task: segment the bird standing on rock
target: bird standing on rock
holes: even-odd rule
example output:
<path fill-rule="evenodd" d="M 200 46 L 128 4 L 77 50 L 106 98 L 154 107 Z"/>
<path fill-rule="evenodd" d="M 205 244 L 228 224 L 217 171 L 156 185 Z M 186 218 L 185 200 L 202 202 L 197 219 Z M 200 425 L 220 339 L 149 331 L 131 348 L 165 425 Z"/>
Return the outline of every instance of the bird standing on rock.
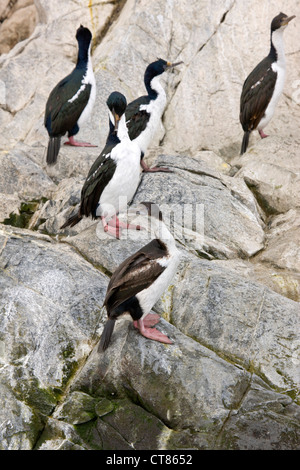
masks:
<path fill-rule="evenodd" d="M 284 30 L 288 24 L 295 16 L 290 16 L 280 13 L 271 21 L 271 45 L 269 54 L 253 70 L 245 81 L 243 87 L 240 100 L 240 120 L 244 133 L 241 149 L 241 155 L 246 151 L 248 146 L 250 133 L 257 129 L 262 139 L 268 136 L 262 131 L 272 118 L 280 96 L 283 90 L 285 78 L 286 68 L 283 37 Z"/>
<path fill-rule="evenodd" d="M 109 124 L 110 128 L 105 147 L 91 167 L 81 192 L 81 202 L 78 212 L 72 216 L 62 225 L 61 229 L 76 225 L 84 216 L 88 217 L 90 214 L 95 219 L 100 216 L 105 231 L 119 239 L 122 228 L 131 229 L 140 229 L 140 226 L 134 226 L 120 222 L 117 216 L 118 212 L 126 207 L 126 203 L 131 201 L 135 193 L 140 181 L 140 150 L 137 144 L 133 142 L 129 139 L 125 119 L 126 99 L 124 95 L 118 92 L 112 92 L 107 101 L 107 105 L 109 109 Z"/>
<path fill-rule="evenodd" d="M 144 172 L 170 171 L 168 168 L 158 167 L 149 168 L 143 160 L 145 153 L 155 134 L 161 121 L 161 118 L 166 105 L 166 94 L 162 86 L 159 81 L 159 76 L 164 72 L 182 63 L 181 61 L 173 64 L 162 59 L 158 60 L 148 65 L 145 71 L 144 78 L 144 83 L 148 94 L 140 97 L 128 104 L 126 111 L 126 122 L 130 139 L 138 143 L 141 150 L 141 165 Z"/>
<path fill-rule="evenodd" d="M 152 327 L 158 323 L 160 317 L 156 314 L 150 314 L 149 312 L 171 282 L 176 272 L 180 259 L 180 253 L 176 246 L 174 238 L 167 228 L 163 221 L 161 212 L 156 204 L 146 202 L 140 204 L 136 210 L 138 214 L 149 216 L 151 225 L 156 238 L 121 263 L 112 276 L 109 283 L 104 303 L 107 310 L 108 318 L 102 334 L 99 346 L 100 351 L 106 350 L 110 342 L 116 320 L 123 314 L 129 313 L 135 326 L 144 337 L 167 344 L 172 344 L 171 340 L 157 329 Z"/>
<path fill-rule="evenodd" d="M 86 147 L 95 147 L 87 142 L 81 142 L 75 141 L 74 137 L 78 132 L 83 122 L 87 119 L 91 112 L 95 101 L 96 93 L 96 87 L 90 54 L 92 35 L 89 29 L 81 26 L 77 29 L 76 38 L 78 42 L 78 56 L 76 66 L 72 72 L 57 84 L 50 94 L 46 104 L 44 123 L 49 135 L 49 139 L 46 160 L 48 165 L 52 165 L 56 163 L 60 148 L 61 142 L 61 137 L 68 133 L 68 145 Z"/>

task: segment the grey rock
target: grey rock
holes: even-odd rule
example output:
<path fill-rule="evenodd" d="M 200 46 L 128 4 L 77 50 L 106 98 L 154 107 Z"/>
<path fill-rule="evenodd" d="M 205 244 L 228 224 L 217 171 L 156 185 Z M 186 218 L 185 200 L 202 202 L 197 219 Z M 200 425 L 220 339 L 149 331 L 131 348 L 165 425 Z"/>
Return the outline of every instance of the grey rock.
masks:
<path fill-rule="evenodd" d="M 103 398 L 98 401 L 95 407 L 95 411 L 97 415 L 97 416 L 101 417 L 106 415 L 110 413 L 114 410 L 114 406 L 111 401 L 105 398 Z"/>
<path fill-rule="evenodd" d="M 298 330 L 300 309 L 299 303 L 286 299 L 261 285 L 251 282 L 234 274 L 229 270 L 214 266 L 210 262 L 191 259 L 185 266 L 184 277 L 176 286 L 172 292 L 172 303 L 173 309 L 170 316 L 170 321 L 183 332 L 215 351 L 221 356 L 234 358 L 234 362 L 254 371 L 274 387 L 284 390 L 294 390 L 295 394 L 299 384 L 299 343 L 296 331 Z M 287 316 L 282 314 L 286 309 L 291 313 Z"/>
<path fill-rule="evenodd" d="M 10 440 L 6 440 L 7 448 L 28 448 L 28 423 L 32 421 L 32 433 L 39 434 L 41 428 L 34 425 L 34 420 L 39 420 L 51 413 L 59 397 L 72 375 L 88 355 L 98 338 L 96 331 L 103 313 L 102 306 L 108 279 L 79 256 L 67 245 L 54 243 L 49 237 L 22 230 L 1 227 L 1 307 L 3 314 L 1 318 L 1 377 L 12 392 L 1 412 L 2 432 L 6 435 L 10 426 L 12 427 Z M 26 412 L 17 415 L 17 422 L 14 417 L 16 405 L 14 395 Z M 32 446 L 34 440 L 31 436 L 30 441 Z M 27 414 L 33 418 L 27 418 Z"/>
<path fill-rule="evenodd" d="M 157 161 L 162 165 L 167 165 L 175 170 L 173 174 L 149 174 L 145 175 L 135 197 L 135 201 L 145 201 L 150 200 L 161 205 L 166 219 L 170 218 L 170 212 L 174 212 L 175 224 L 181 226 L 184 219 L 184 227 L 189 230 L 192 237 L 195 231 L 201 240 L 189 240 L 185 240 L 185 230 L 181 236 L 181 240 L 200 252 L 203 250 L 218 258 L 249 257 L 262 249 L 264 244 L 264 233 L 261 220 L 252 194 L 245 185 L 240 193 L 244 192 L 242 198 L 238 191 L 233 190 L 227 178 L 225 183 L 223 177 L 203 166 L 194 159 L 179 155 L 175 157 L 161 158 Z M 196 230 L 193 230 L 193 221 L 187 210 L 198 207 L 199 212 Z M 183 218 L 185 210 L 188 218 Z"/>
<path fill-rule="evenodd" d="M 267 235 L 267 245 L 265 250 L 260 254 L 259 258 L 262 262 L 271 264 L 276 267 L 300 274 L 300 248 L 298 243 L 299 239 L 300 217 L 300 213 L 299 209 L 291 209 L 285 214 L 274 217 L 270 225 Z"/>
<path fill-rule="evenodd" d="M 88 390 L 91 396 L 106 393 L 117 406 L 120 395 L 130 397 L 145 410 L 160 419 L 167 428 L 161 428 L 159 438 L 156 442 L 156 448 L 181 448 L 185 445 L 197 448 L 233 448 L 237 449 L 258 448 L 297 448 L 299 443 L 296 437 L 299 427 L 298 417 L 299 411 L 292 398 L 285 394 L 274 390 L 268 383 L 257 376 L 251 367 L 246 368 L 222 358 L 206 344 L 205 346 L 185 335 L 168 323 L 161 321 L 160 328 L 174 340 L 174 344 L 169 346 L 158 345 L 141 337 L 128 322 L 119 322 L 112 343 L 110 352 L 100 355 L 93 351 L 81 372 L 71 387 L 76 390 Z M 111 413 L 105 421 L 112 423 L 121 432 L 122 419 L 117 423 L 116 413 Z M 277 429 L 264 435 L 263 440 L 256 430 L 272 427 L 273 419 Z M 285 428 L 287 432 L 287 440 L 284 444 L 281 439 L 281 434 Z M 127 407 L 129 419 L 133 420 L 136 413 Z M 129 436 L 134 431 L 130 427 L 125 435 Z M 242 427 L 241 435 L 237 436 L 238 430 Z M 149 423 L 149 435 L 153 432 Z M 263 415 L 263 426 L 260 420 Z M 173 439 L 176 430 L 177 438 Z M 245 439 L 248 434 L 249 442 Z"/>
<path fill-rule="evenodd" d="M 240 169 L 236 176 L 242 177 L 255 194 L 261 206 L 267 214 L 277 214 L 287 212 L 289 209 L 299 207 L 300 201 L 299 196 L 300 174 L 300 162 L 298 146 L 293 147 L 290 140 L 286 139 L 282 143 L 282 139 L 273 137 L 265 150 L 265 142 L 260 142 L 245 155 L 245 158 L 241 158 L 239 162 Z"/>
<path fill-rule="evenodd" d="M 19 206 L 22 202 L 34 199 L 39 199 L 43 197 L 47 198 L 51 198 L 51 192 L 55 189 L 55 185 L 45 172 L 36 164 L 21 150 L 13 150 L 9 152 L 1 152 L 0 157 L 1 174 L 0 175 L 0 201 L 2 209 L 0 216 L 0 221 L 7 217 L 11 211 Z M 7 199 L 13 203 L 6 204 Z"/>
<path fill-rule="evenodd" d="M 96 416 L 95 409 L 95 400 L 90 395 L 80 392 L 75 391 L 65 400 L 61 406 L 57 407 L 53 416 L 53 417 L 62 421 L 66 421 L 70 424 L 81 424 L 87 422 L 91 420 Z"/>

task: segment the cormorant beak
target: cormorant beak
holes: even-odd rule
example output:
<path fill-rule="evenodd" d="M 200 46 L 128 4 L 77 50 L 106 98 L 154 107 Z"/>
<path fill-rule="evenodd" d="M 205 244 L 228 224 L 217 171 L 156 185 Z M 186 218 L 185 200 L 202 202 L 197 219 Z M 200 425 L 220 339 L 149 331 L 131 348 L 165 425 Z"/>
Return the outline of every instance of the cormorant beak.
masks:
<path fill-rule="evenodd" d="M 285 18 L 282 20 L 282 24 L 285 26 L 286 25 L 293 19 L 297 16 L 293 15 L 292 16 Z"/>
<path fill-rule="evenodd" d="M 118 133 L 117 132 L 118 130 L 118 126 L 120 121 L 121 116 L 118 115 L 114 110 L 113 108 L 112 112 L 114 119 L 115 123 L 114 132 Z"/>
<path fill-rule="evenodd" d="M 174 63 L 168 62 L 167 63 L 165 67 L 165 70 L 172 68 L 174 68 L 174 67 L 183 63 L 183 61 L 178 62 Z"/>

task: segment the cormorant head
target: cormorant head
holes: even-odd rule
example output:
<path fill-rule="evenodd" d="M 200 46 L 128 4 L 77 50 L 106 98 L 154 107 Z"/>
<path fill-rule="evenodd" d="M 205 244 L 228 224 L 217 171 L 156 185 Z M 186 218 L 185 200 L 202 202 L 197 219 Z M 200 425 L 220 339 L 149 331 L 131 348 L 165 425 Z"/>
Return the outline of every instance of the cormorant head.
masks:
<path fill-rule="evenodd" d="M 182 63 L 182 60 L 181 62 L 173 63 L 166 61 L 160 58 L 157 58 L 159 59 L 154 62 L 153 62 L 147 66 L 145 73 L 145 76 L 148 76 L 152 78 L 161 74 L 168 69 L 172 68 Z"/>
<path fill-rule="evenodd" d="M 120 120 L 122 116 L 125 112 L 127 106 L 127 102 L 125 97 L 122 93 L 115 91 L 109 95 L 109 96 L 106 102 L 107 105 L 109 109 L 110 115 L 110 119 L 112 123 L 114 126 L 114 131 L 117 132 L 118 127 Z"/>
<path fill-rule="evenodd" d="M 88 44 L 91 42 L 92 36 L 92 35 L 89 29 L 81 25 L 80 26 L 76 32 L 76 38 L 78 42 L 80 41 Z"/>
<path fill-rule="evenodd" d="M 289 17 L 285 14 L 281 12 L 280 14 L 273 18 L 271 25 L 271 32 L 273 32 L 282 28 L 283 30 L 294 17 L 295 19 L 295 15 Z"/>

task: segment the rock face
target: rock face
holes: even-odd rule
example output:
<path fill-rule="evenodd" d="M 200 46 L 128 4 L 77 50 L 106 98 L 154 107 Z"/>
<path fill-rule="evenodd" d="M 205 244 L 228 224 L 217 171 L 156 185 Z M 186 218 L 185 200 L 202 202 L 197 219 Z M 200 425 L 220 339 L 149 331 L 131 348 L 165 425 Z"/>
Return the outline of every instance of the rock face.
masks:
<path fill-rule="evenodd" d="M 243 0 L 186 2 L 133 0 L 89 2 L 35 0 L 37 24 L 29 36 L 0 57 L 0 392 L 2 403 L 0 414 L 0 448 L 4 450 L 185 449 L 300 449 L 300 340 L 300 224 L 299 53 L 299 6 L 291 1 L 254 2 L 250 10 Z M 145 93 L 143 81 L 144 67 L 158 56 L 185 64 L 160 77 L 168 97 L 162 125 L 146 156 L 147 162 L 171 167 L 172 173 L 143 174 L 133 203 L 148 200 L 159 203 L 183 255 L 175 279 L 153 309 L 162 316 L 158 327 L 175 342 L 167 346 L 141 337 L 126 318 L 116 323 L 110 347 L 101 355 L 96 349 L 106 318 L 103 302 L 111 273 L 128 256 L 147 242 L 148 232 L 124 232 L 120 240 L 105 236 L 100 223 L 87 218 L 71 229 L 58 229 L 78 205 L 82 185 L 89 169 L 104 144 L 108 129 L 106 98 L 113 89 L 123 92 L 129 101 Z M 46 168 L 47 134 L 42 124 L 46 100 L 53 86 L 74 67 L 77 52 L 75 32 L 81 22 L 93 32 L 93 62 L 98 94 L 92 115 L 77 138 L 98 143 L 98 148 L 85 149 L 62 147 L 55 167 Z M 287 80 L 279 105 L 267 131 L 270 137 L 260 141 L 257 135 L 252 135 L 248 152 L 239 157 L 242 132 L 238 119 L 240 91 L 245 77 L 269 50 L 269 22 L 280 11 L 297 16 L 284 32 L 287 61 Z"/>
<path fill-rule="evenodd" d="M 37 12 L 33 0 L 2 0 L 0 8 L 0 19 L 1 23 L 0 32 L 0 54 L 9 52 L 15 44 L 28 38 L 32 33 L 36 25 L 37 19 Z"/>

